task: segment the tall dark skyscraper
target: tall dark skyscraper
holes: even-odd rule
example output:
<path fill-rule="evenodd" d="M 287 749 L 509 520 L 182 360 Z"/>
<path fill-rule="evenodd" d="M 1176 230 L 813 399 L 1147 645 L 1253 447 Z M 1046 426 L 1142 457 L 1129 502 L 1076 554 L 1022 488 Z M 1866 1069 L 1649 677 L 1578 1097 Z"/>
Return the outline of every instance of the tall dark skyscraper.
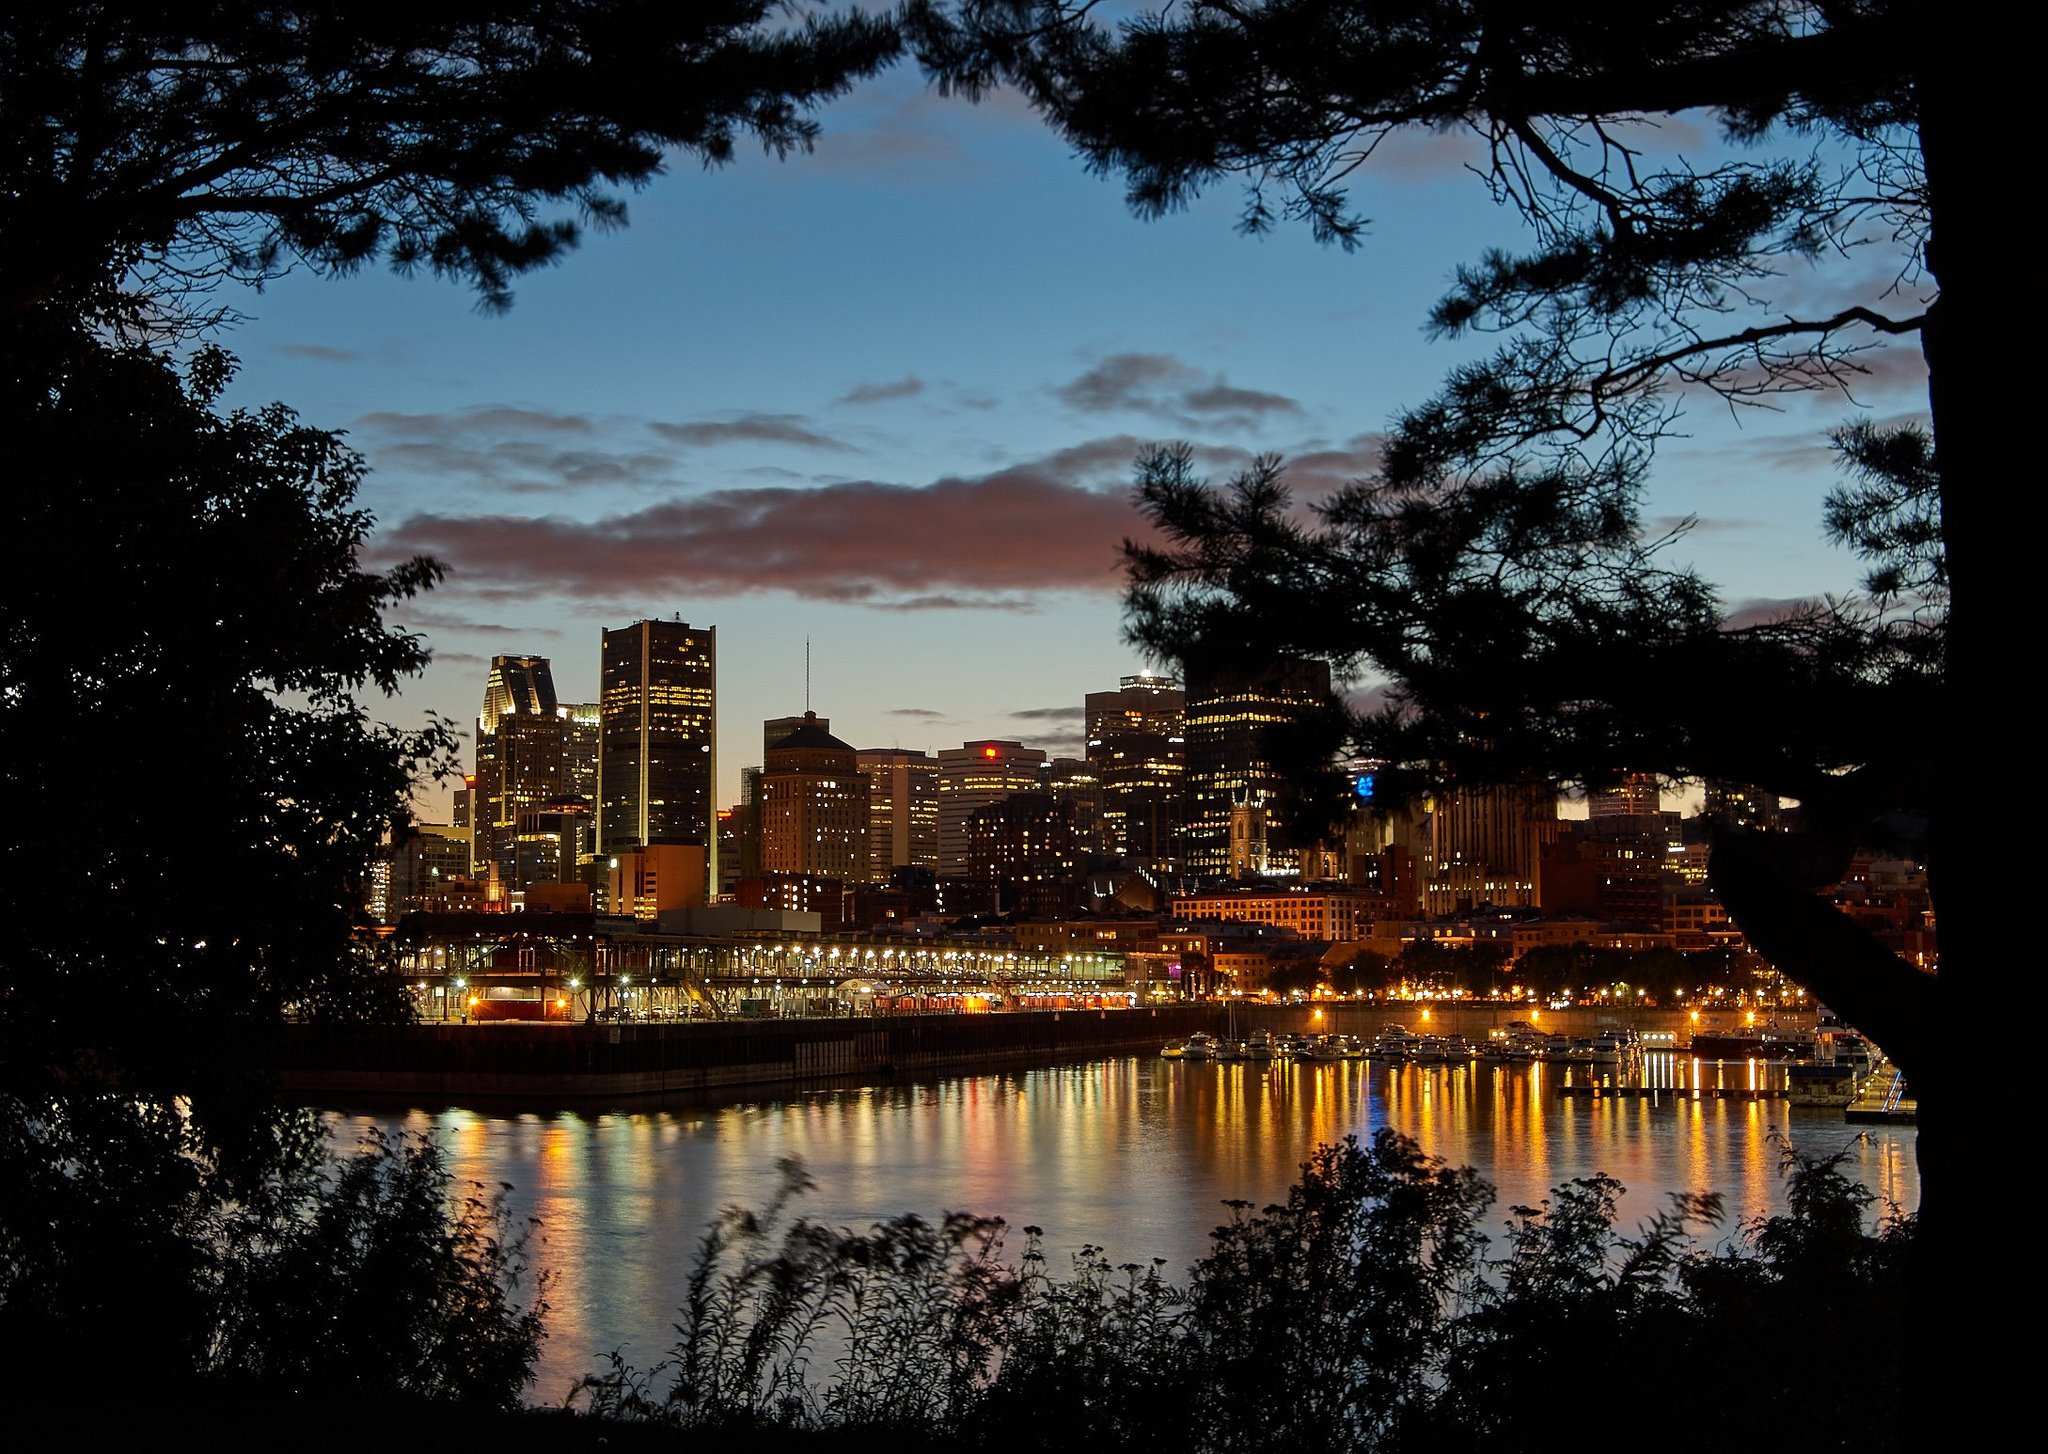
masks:
<path fill-rule="evenodd" d="M 1085 693 L 1086 755 L 1102 787 L 1103 838 L 1108 852 L 1164 868 L 1172 860 L 1186 756 L 1183 734 L 1185 695 L 1175 680 L 1142 674 L 1121 678 L 1119 690 Z"/>
<path fill-rule="evenodd" d="M 1190 663 L 1187 676 L 1184 728 L 1186 762 L 1181 871 L 1199 877 L 1230 877 L 1233 866 L 1233 815 L 1238 821 L 1240 838 L 1249 829 L 1259 835 L 1261 845 L 1253 857 L 1263 858 L 1265 812 L 1285 787 L 1282 776 L 1270 763 L 1263 734 L 1271 728 L 1305 718 L 1329 697 L 1331 682 L 1328 664 L 1319 660 L 1290 658 L 1260 663 L 1232 665 Z"/>
<path fill-rule="evenodd" d="M 499 881 L 508 891 L 524 887 L 515 849 L 521 817 L 567 791 L 569 724 L 558 703 L 547 657 L 502 655 L 493 658 L 476 727 L 474 783 L 472 793 L 472 873 L 483 877 L 495 864 Z"/>
<path fill-rule="evenodd" d="M 707 863 L 716 864 L 715 627 L 692 627 L 682 621 L 643 620 L 602 634 L 600 691 L 599 852 L 606 855 L 643 845 L 683 844 L 703 847 Z"/>

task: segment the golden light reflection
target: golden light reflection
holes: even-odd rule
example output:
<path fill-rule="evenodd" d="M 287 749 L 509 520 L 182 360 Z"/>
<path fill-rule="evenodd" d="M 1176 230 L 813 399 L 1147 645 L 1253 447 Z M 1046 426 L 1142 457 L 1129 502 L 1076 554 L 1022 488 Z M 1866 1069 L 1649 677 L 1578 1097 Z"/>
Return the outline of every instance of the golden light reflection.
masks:
<path fill-rule="evenodd" d="M 667 1349 L 691 1258 L 707 1222 L 722 1206 L 764 1207 L 778 1184 L 778 1160 L 798 1156 L 816 1185 L 792 1210 L 829 1225 L 859 1226 L 910 1211 L 932 1219 L 952 1209 L 1008 1218 L 1014 1256 L 1023 1224 L 1041 1225 L 1055 1269 L 1084 1242 L 1120 1262 L 1162 1257 L 1179 1280 L 1235 1197 L 1260 1207 L 1282 1199 L 1313 1147 L 1390 1126 L 1454 1166 L 1474 1166 L 1499 1192 L 1487 1229 L 1498 1235 L 1511 1205 L 1538 1205 L 1563 1181 L 1604 1171 L 1627 1187 L 1619 1213 L 1624 1231 L 1664 1208 L 1669 1191 L 1719 1190 L 1727 1200 L 1724 1228 L 1783 1208 L 1774 1130 L 1823 1152 L 1845 1137 L 1839 1124 L 1751 1094 L 1780 1072 L 1737 1062 L 1723 1067 L 1666 1051 L 1643 1062 L 1652 1095 L 1565 1096 L 1560 1089 L 1580 1066 L 1475 1060 L 1446 1066 L 1377 1061 L 1188 1063 L 1139 1056 L 998 1075 L 777 1096 L 704 1098 L 626 1114 L 503 1116 L 464 1110 L 330 1118 L 334 1142 L 347 1147 L 372 1126 L 437 1133 L 459 1180 L 512 1185 L 511 1210 L 541 1219 L 536 1265 L 552 1274 L 550 1328 L 536 1398 L 553 1399 L 616 1346 L 644 1367 Z M 1917 1204 L 1911 1127 L 1873 1127 L 1850 1165 L 1887 1203 Z"/>

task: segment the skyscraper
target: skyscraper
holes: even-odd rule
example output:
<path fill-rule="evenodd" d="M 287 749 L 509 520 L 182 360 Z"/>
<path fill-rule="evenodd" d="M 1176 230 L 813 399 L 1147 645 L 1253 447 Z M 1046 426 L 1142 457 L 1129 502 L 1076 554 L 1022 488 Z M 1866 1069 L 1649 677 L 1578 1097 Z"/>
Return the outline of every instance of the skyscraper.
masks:
<path fill-rule="evenodd" d="M 1186 764 L 1183 724 L 1186 698 L 1177 681 L 1140 673 L 1121 678 L 1118 690 L 1084 694 L 1087 758 L 1101 786 L 1103 839 L 1108 852 L 1144 863 L 1165 866 L 1172 861 L 1179 800 Z"/>
<path fill-rule="evenodd" d="M 938 873 L 946 878 L 966 877 L 968 870 L 969 821 L 977 810 L 1003 800 L 1015 792 L 1037 790 L 1046 755 L 1042 750 L 1026 748 L 1016 741 L 984 740 L 966 742 L 959 748 L 939 751 L 938 846 Z"/>
<path fill-rule="evenodd" d="M 567 786 L 569 724 L 558 703 L 547 657 L 500 655 L 491 661 L 475 737 L 475 782 L 472 795 L 472 872 L 481 878 L 495 867 L 498 880 L 508 891 L 524 888 L 516 847 L 521 817 L 564 794 Z"/>
<path fill-rule="evenodd" d="M 1189 663 L 1184 721 L 1185 761 L 1180 868 L 1195 877 L 1223 877 L 1231 875 L 1233 810 L 1242 836 L 1256 829 L 1259 857 L 1272 849 L 1267 810 L 1284 793 L 1285 779 L 1271 762 L 1267 731 L 1304 720 L 1324 704 L 1330 693 L 1330 671 L 1325 661 L 1301 658 L 1282 658 L 1254 664 Z M 1240 858 L 1255 851 L 1241 846 Z"/>
<path fill-rule="evenodd" d="M 1563 828 L 1557 816 L 1555 791 L 1546 783 L 1457 789 L 1438 801 L 1430 817 L 1430 858 L 1425 868 L 1424 907 L 1433 915 L 1457 913 L 1487 904 L 1502 908 L 1540 906 L 1538 867 L 1544 845 L 1556 841 Z"/>
<path fill-rule="evenodd" d="M 760 780 L 760 870 L 765 874 L 812 875 L 851 884 L 865 881 L 868 868 L 868 780 L 859 772 L 855 749 L 830 734 L 816 714 L 807 712 L 796 727 L 767 748 Z"/>
<path fill-rule="evenodd" d="M 910 866 L 936 874 L 938 862 L 938 760 L 928 754 L 900 748 L 862 749 L 857 754 L 860 770 L 868 781 L 870 810 L 868 879 L 877 883 L 887 882 L 896 868 Z"/>
<path fill-rule="evenodd" d="M 716 863 L 715 627 L 697 628 L 679 620 L 646 620 L 602 633 L 599 704 L 599 852 L 606 855 L 640 846 L 684 844 L 702 847 L 707 863 Z"/>
<path fill-rule="evenodd" d="M 1619 782 L 1587 793 L 1588 815 L 1592 820 L 1619 817 L 1654 817 L 1660 812 L 1661 802 L 1660 784 L 1656 774 L 1633 772 L 1624 775 Z"/>

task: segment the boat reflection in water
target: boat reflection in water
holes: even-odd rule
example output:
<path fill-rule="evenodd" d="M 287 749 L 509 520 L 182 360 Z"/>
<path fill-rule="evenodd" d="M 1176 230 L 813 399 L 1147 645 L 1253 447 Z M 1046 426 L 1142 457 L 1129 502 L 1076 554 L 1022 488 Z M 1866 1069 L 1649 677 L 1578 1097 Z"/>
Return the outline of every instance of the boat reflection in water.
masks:
<path fill-rule="evenodd" d="M 511 1209 L 541 1222 L 535 1262 L 551 1274 L 549 1334 L 534 1400 L 550 1403 L 615 1347 L 645 1366 L 667 1347 L 691 1256 L 707 1222 L 722 1206 L 764 1207 L 778 1186 L 780 1159 L 800 1158 L 816 1185 L 796 1210 L 826 1224 L 859 1226 L 904 1212 L 970 1211 L 1043 1227 L 1054 1267 L 1085 1242 L 1100 1245 L 1114 1262 L 1163 1258 L 1176 1279 L 1202 1252 L 1233 1197 L 1260 1206 L 1283 1198 L 1313 1146 L 1388 1126 L 1415 1138 L 1427 1154 L 1476 1169 L 1496 1185 L 1495 1225 L 1513 1204 L 1536 1205 L 1564 1180 L 1605 1172 L 1626 1185 L 1620 1220 L 1625 1231 L 1664 1207 L 1669 1191 L 1718 1191 L 1725 1197 L 1725 1227 L 1783 1209 L 1779 1134 L 1807 1153 L 1847 1152 L 1844 1168 L 1891 1204 L 1918 1204 L 1910 1126 L 1848 1127 L 1841 1111 L 1791 1106 L 1786 1100 L 1685 1094 L 1577 1097 L 1559 1093 L 1568 1078 L 1610 1074 L 1613 1067 L 1468 1059 L 1426 1065 L 1365 1059 L 1232 1061 L 1167 1059 L 1154 1054 L 1030 1071 L 752 1099 L 674 1101 L 619 1110 L 507 1115 L 469 1109 L 331 1114 L 333 1134 L 346 1143 L 370 1125 L 439 1131 L 457 1177 L 489 1187 L 509 1182 Z M 1716 1076 L 1766 1075 L 1769 1068 L 1725 1064 Z M 1674 1082 L 1697 1073 L 1672 1061 Z"/>

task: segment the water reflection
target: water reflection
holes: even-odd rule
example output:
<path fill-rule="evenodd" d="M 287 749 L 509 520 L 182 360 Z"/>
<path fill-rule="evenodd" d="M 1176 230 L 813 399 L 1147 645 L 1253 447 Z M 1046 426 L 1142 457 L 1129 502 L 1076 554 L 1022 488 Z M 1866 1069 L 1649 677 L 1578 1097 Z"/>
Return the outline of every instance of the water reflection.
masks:
<path fill-rule="evenodd" d="M 1735 1097 L 1565 1097 L 1559 1084 L 1584 1068 L 1537 1064 L 1384 1065 L 1371 1062 L 1186 1064 L 1144 1057 L 908 1085 L 827 1090 L 772 1100 L 677 1103 L 622 1111 L 498 1114 L 463 1108 L 334 1114 L 334 1134 L 347 1141 L 368 1125 L 437 1131 L 461 1179 L 511 1186 L 510 1205 L 541 1223 L 536 1262 L 552 1274 L 550 1331 L 535 1399 L 551 1403 L 614 1347 L 644 1365 L 665 1349 L 689 1260 L 706 1223 L 722 1205 L 764 1206 L 779 1184 L 778 1162 L 797 1157 L 817 1184 L 798 1206 L 809 1217 L 855 1227 L 904 1212 L 976 1211 L 1043 1227 L 1055 1259 L 1089 1242 L 1121 1261 L 1163 1257 L 1175 1277 L 1202 1253 L 1230 1198 L 1261 1206 L 1282 1198 L 1313 1146 L 1389 1126 L 1415 1137 L 1429 1155 L 1476 1168 L 1497 1187 L 1496 1223 L 1515 1205 L 1538 1205 L 1557 1183 L 1603 1171 L 1624 1183 L 1623 1224 L 1632 1227 L 1678 1191 L 1720 1191 L 1729 1227 L 1782 1209 L 1779 1136 L 1808 1153 L 1847 1151 L 1847 1169 L 1887 1201 L 1910 1209 L 1918 1200 L 1910 1127 L 1849 1128 L 1838 1112 Z"/>

